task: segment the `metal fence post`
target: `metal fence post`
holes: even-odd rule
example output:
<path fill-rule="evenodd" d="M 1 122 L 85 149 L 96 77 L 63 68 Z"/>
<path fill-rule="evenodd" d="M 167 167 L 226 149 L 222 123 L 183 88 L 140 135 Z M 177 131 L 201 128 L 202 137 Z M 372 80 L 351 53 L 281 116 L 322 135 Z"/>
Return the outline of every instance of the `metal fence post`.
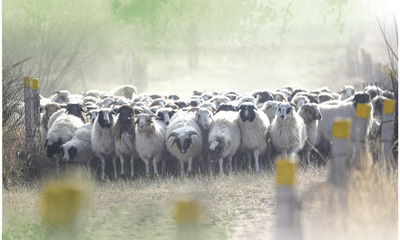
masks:
<path fill-rule="evenodd" d="M 31 77 L 24 77 L 24 91 L 25 113 L 26 142 L 27 162 L 30 169 L 34 170 L 36 166 L 36 162 L 35 139 L 36 134 L 39 124 L 39 80 Z"/>
<path fill-rule="evenodd" d="M 288 160 L 280 157 L 276 163 L 276 177 L 277 211 L 277 230 L 276 234 L 278 240 L 297 239 L 301 239 L 300 228 L 296 224 L 295 217 L 296 219 L 296 203 L 294 187 L 295 181 L 295 170 L 296 166 L 294 162 Z"/>
<path fill-rule="evenodd" d="M 357 104 L 356 109 L 355 117 L 351 126 L 351 134 L 353 143 L 352 146 L 353 153 L 351 156 L 351 164 L 358 169 L 361 167 L 360 163 L 361 155 L 366 152 L 366 147 L 367 129 L 369 124 L 368 119 L 370 114 L 371 106 L 368 104 Z"/>
<path fill-rule="evenodd" d="M 381 131 L 381 148 L 380 153 L 382 157 L 380 158 L 381 162 L 381 164 L 385 164 L 388 169 L 391 165 L 390 159 L 391 155 L 392 139 L 393 127 L 394 111 L 395 101 L 393 100 L 385 100 L 384 102 L 382 114 Z"/>
<path fill-rule="evenodd" d="M 351 123 L 350 119 L 336 119 L 333 125 L 332 132 L 332 148 L 331 152 L 332 156 L 330 173 L 329 180 L 333 189 L 332 193 L 332 197 L 336 196 L 338 201 L 342 206 L 345 205 L 345 189 L 347 181 L 348 169 L 349 163 L 348 159 L 349 155 L 348 155 L 350 147 L 349 146 L 349 139 L 350 135 Z M 332 212 L 336 212 L 336 202 L 331 198 L 331 207 Z"/>

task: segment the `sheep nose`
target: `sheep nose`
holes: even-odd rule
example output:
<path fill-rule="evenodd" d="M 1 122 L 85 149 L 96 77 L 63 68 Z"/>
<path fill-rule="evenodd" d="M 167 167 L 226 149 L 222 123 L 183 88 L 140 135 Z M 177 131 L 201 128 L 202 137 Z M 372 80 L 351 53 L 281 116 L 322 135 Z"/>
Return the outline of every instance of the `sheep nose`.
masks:
<path fill-rule="evenodd" d="M 283 115 L 280 116 L 282 120 L 283 119 L 286 117 Z"/>
<path fill-rule="evenodd" d="M 167 126 L 169 123 L 169 121 L 167 121 L 166 124 Z"/>

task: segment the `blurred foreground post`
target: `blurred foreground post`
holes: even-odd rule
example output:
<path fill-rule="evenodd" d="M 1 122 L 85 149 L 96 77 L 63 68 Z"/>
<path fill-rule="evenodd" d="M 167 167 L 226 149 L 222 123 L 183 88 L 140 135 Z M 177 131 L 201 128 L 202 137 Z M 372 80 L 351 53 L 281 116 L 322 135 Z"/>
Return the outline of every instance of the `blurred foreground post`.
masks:
<path fill-rule="evenodd" d="M 386 168 L 389 169 L 391 165 L 391 160 L 390 162 L 391 155 L 392 139 L 393 127 L 394 111 L 395 101 L 391 100 L 385 100 L 384 102 L 382 114 L 381 133 L 381 148 L 380 152 L 381 156 L 380 159 L 382 166 L 383 169 L 386 164 Z"/>
<path fill-rule="evenodd" d="M 174 214 L 174 218 L 178 228 L 178 235 L 177 239 L 188 240 L 192 240 L 201 239 L 199 220 L 201 211 L 196 201 L 192 200 L 182 200 L 175 203 Z"/>
<path fill-rule="evenodd" d="M 353 143 L 352 148 L 353 153 L 351 156 L 351 165 L 359 170 L 361 166 L 360 163 L 362 154 L 366 153 L 366 147 L 367 129 L 369 124 L 368 120 L 370 113 L 371 107 L 367 104 L 357 104 L 356 108 L 356 112 L 354 121 L 351 125 L 351 134 Z"/>
<path fill-rule="evenodd" d="M 37 128 L 38 130 L 39 120 L 39 80 L 31 77 L 24 77 L 24 91 L 25 113 L 26 140 L 27 162 L 32 174 L 34 174 L 36 165 L 35 138 L 36 134 Z"/>
<path fill-rule="evenodd" d="M 277 211 L 277 230 L 276 234 L 278 240 L 301 239 L 301 235 L 299 233 L 298 228 L 295 223 L 296 211 L 296 204 L 294 187 L 295 181 L 295 170 L 296 166 L 295 163 L 286 159 L 280 158 L 276 164 L 276 177 Z"/>
<path fill-rule="evenodd" d="M 342 205 L 346 204 L 345 203 L 345 190 L 347 179 L 349 161 L 348 163 L 348 157 L 350 130 L 350 119 L 337 119 L 334 123 L 332 129 L 332 148 L 331 152 L 332 156 L 331 164 L 331 168 L 329 180 L 331 184 L 332 188 L 332 197 L 331 202 L 332 211 L 336 213 L 336 204 L 333 197 L 337 197 L 337 201 Z"/>

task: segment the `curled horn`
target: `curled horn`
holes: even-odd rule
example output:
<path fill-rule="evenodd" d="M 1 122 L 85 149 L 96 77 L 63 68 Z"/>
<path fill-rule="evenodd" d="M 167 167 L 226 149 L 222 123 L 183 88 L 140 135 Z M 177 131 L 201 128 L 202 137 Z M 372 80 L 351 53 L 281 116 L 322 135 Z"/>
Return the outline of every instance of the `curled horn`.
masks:
<path fill-rule="evenodd" d="M 186 133 L 187 137 L 187 138 L 191 139 L 191 136 L 194 135 L 198 135 L 196 136 L 200 137 L 198 133 L 196 131 L 192 130 L 193 131 L 190 131 Z M 192 146 L 194 146 L 193 141 L 191 141 Z"/>
<path fill-rule="evenodd" d="M 179 134 L 175 132 L 173 132 L 169 134 L 167 141 L 172 137 L 176 138 L 177 136 L 178 138 Z M 171 147 L 175 144 L 177 140 L 175 138 L 171 146 Z"/>

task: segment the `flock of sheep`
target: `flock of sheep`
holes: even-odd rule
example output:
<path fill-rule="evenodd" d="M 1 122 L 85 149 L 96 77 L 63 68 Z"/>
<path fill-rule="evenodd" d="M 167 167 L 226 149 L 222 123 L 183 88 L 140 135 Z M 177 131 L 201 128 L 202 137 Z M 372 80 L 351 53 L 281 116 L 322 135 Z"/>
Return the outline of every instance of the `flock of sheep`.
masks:
<path fill-rule="evenodd" d="M 147 176 L 170 172 L 183 176 L 197 171 L 211 173 L 218 167 L 219 174 L 230 173 L 239 168 L 245 168 L 249 171 L 260 172 L 263 167 L 271 167 L 277 155 L 294 160 L 299 153 L 301 164 L 305 166 L 312 164 L 311 152 L 316 148 L 325 160 L 329 156 L 333 120 L 337 117 L 346 117 L 354 119 L 356 103 L 370 104 L 371 110 L 365 139 L 378 133 L 381 119 L 383 102 L 386 98 L 394 99 L 393 93 L 371 86 L 358 93 L 353 86 L 346 86 L 337 94 L 324 87 L 312 91 L 291 87 L 284 87 L 274 92 L 261 89 L 245 96 L 229 90 L 217 93 L 194 91 L 192 97 L 186 101 L 174 94 L 164 96 L 157 94 L 138 94 L 134 86 L 125 85 L 108 92 L 92 90 L 79 94 L 71 94 L 67 91 L 58 91 L 49 98 L 41 97 L 41 138 L 47 150 L 47 156 L 55 161 L 58 175 L 61 163 L 77 163 L 86 164 L 90 176 L 90 163 L 97 158 L 101 166 L 101 180 L 105 180 L 105 164 L 112 161 L 114 178 L 126 178 L 126 169 L 130 169 L 130 177 L 134 178 L 138 162 L 143 161 L 145 167 L 144 174 Z M 118 172 L 117 161 L 121 162 Z"/>

